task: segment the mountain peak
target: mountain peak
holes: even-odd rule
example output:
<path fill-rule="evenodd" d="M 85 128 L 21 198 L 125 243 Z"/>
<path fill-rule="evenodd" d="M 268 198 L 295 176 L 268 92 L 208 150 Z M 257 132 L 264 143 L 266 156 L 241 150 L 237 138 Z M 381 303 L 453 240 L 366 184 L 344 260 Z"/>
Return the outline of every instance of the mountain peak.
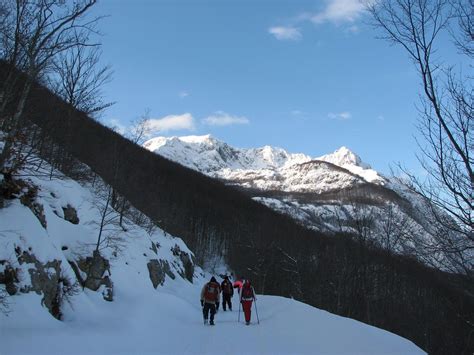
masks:
<path fill-rule="evenodd" d="M 259 148 L 252 148 L 246 149 L 234 148 L 208 134 L 199 136 L 167 137 L 157 137 L 145 142 L 144 147 L 171 160 L 177 161 L 181 164 L 211 176 L 225 179 L 253 181 L 260 175 L 262 183 L 273 188 L 282 183 L 283 175 L 298 174 L 298 166 L 314 159 L 304 154 L 297 154 L 289 153 L 283 149 L 267 145 Z M 348 148 L 344 146 L 334 152 L 315 159 L 334 164 L 351 172 L 370 182 L 381 181 L 381 177 Z"/>
<path fill-rule="evenodd" d="M 316 159 L 329 162 L 342 167 L 351 166 L 356 166 L 360 167 L 364 169 L 371 169 L 370 165 L 363 162 L 359 156 L 351 151 L 348 147 L 342 146 L 334 152 L 323 156 Z"/>
<path fill-rule="evenodd" d="M 195 135 L 176 137 L 176 138 L 184 142 L 189 143 L 197 143 L 197 144 L 218 142 L 218 140 L 214 138 L 211 134 L 206 134 L 208 135 L 199 135 L 201 136 Z"/>

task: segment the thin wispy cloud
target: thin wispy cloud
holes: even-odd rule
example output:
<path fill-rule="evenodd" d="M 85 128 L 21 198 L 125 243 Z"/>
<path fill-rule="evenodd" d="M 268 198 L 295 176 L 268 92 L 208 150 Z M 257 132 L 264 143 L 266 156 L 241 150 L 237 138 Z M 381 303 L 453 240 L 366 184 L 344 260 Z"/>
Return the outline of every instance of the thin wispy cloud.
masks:
<path fill-rule="evenodd" d="M 189 113 L 185 113 L 181 115 L 169 115 L 162 118 L 156 119 L 150 119 L 146 121 L 147 130 L 149 131 L 151 135 L 157 133 L 161 133 L 170 131 L 175 130 L 195 130 L 195 125 L 193 116 Z"/>
<path fill-rule="evenodd" d="M 288 26 L 277 26 L 275 27 L 271 27 L 268 29 L 268 33 L 272 34 L 275 38 L 279 40 L 296 41 L 302 38 L 302 35 L 299 29 L 294 27 Z"/>
<path fill-rule="evenodd" d="M 349 22 L 353 22 L 359 18 L 364 13 L 365 9 L 365 3 L 368 1 L 358 0 L 327 0 L 325 6 L 323 10 L 315 14 L 311 17 L 311 21 L 316 24 L 322 24 L 326 22 L 342 23 Z"/>
<path fill-rule="evenodd" d="M 178 94 L 178 95 L 180 98 L 184 98 L 189 96 L 189 93 L 186 91 L 180 91 Z"/>
<path fill-rule="evenodd" d="M 250 121 L 244 116 L 234 116 L 222 111 L 218 111 L 213 114 L 207 117 L 202 120 L 204 124 L 212 126 L 224 126 L 240 124 L 249 124 Z"/>
<path fill-rule="evenodd" d="M 291 115 L 296 116 L 300 116 L 304 114 L 304 112 L 300 110 L 292 110 L 290 113 Z"/>
<path fill-rule="evenodd" d="M 348 120 L 352 118 L 352 116 L 350 112 L 344 111 L 346 112 L 334 113 L 330 113 L 328 114 L 328 118 L 336 120 Z"/>
<path fill-rule="evenodd" d="M 354 34 L 360 31 L 359 27 L 355 23 L 364 13 L 367 6 L 378 0 L 324 0 L 321 10 L 317 12 L 303 12 L 292 18 L 288 18 L 287 21 L 290 25 L 272 27 L 268 29 L 269 33 L 279 40 L 301 40 L 303 36 L 300 28 L 294 26 L 310 22 L 316 25 L 321 25 L 327 23 L 352 25 L 346 28 L 346 32 Z"/>

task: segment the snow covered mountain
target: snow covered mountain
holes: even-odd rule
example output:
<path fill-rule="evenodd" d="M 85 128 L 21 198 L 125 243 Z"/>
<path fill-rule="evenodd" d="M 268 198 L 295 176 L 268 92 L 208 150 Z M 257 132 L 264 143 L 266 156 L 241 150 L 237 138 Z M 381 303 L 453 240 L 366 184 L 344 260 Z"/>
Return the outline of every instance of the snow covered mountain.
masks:
<path fill-rule="evenodd" d="M 343 353 L 378 354 L 425 354 L 411 342 L 391 333 L 354 320 L 334 315 L 294 300 L 280 297 L 259 295 L 251 326 L 240 324 L 237 296 L 233 299 L 234 311 L 217 313 L 215 327 L 203 326 L 199 300 L 201 287 L 211 276 L 193 263 L 193 254 L 181 239 L 170 235 L 158 228 L 148 229 L 127 218 L 119 225 L 119 213 L 108 204 L 107 186 L 98 181 L 79 183 L 45 166 L 43 171 L 26 172 L 30 177 L 9 187 L 16 191 L 0 210 L 0 332 L 1 354 L 9 355 L 150 354 L 220 354 L 224 353 L 267 354 L 339 354 Z M 98 241 L 99 231 L 103 231 L 102 242 Z M 93 252 L 99 244 L 100 255 Z"/>
<path fill-rule="evenodd" d="M 268 146 L 252 149 L 242 149 L 234 148 L 208 135 L 202 136 L 172 137 L 158 137 L 151 139 L 144 143 L 144 147 L 169 159 L 213 177 L 218 178 L 249 188 L 254 188 L 266 191 L 277 190 L 287 192 L 314 192 L 318 193 L 342 189 L 351 186 L 368 182 L 379 184 L 385 184 L 385 179 L 372 169 L 355 154 L 344 146 L 335 152 L 318 158 L 313 158 L 303 154 L 291 154 L 282 149 Z"/>
<path fill-rule="evenodd" d="M 144 147 L 169 159 L 230 184 L 242 188 L 256 200 L 279 212 L 287 214 L 310 228 L 326 232 L 348 232 L 360 237 L 372 239 L 382 247 L 405 254 L 416 254 L 418 243 L 430 244 L 434 243 L 430 230 L 432 222 L 426 215 L 426 207 L 419 197 L 412 193 L 395 179 L 383 176 L 374 170 L 357 155 L 346 147 L 342 147 L 333 153 L 314 158 L 303 154 L 291 154 L 282 149 L 268 146 L 252 149 L 237 149 L 208 135 L 203 136 L 171 137 L 157 137 L 144 142 Z M 425 260 L 438 265 L 441 256 L 426 255 Z"/>

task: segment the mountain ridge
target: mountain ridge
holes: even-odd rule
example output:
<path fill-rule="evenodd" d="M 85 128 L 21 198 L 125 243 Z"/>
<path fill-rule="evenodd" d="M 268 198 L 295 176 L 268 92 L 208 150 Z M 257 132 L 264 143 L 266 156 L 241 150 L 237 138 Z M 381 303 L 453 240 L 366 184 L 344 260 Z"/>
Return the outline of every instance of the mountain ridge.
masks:
<path fill-rule="evenodd" d="M 344 146 L 332 153 L 317 157 L 313 157 L 300 153 L 290 153 L 281 148 L 273 147 L 267 145 L 259 148 L 235 148 L 209 135 L 204 136 L 164 137 L 155 137 L 145 142 L 143 146 L 147 149 L 158 154 L 209 176 L 240 184 L 246 187 L 267 190 L 321 192 L 340 189 L 364 181 L 383 185 L 387 182 L 384 177 L 374 170 L 357 155 Z M 308 177 L 312 169 L 308 169 L 308 164 L 312 165 L 318 172 Z M 338 177 L 321 178 L 326 171 Z"/>

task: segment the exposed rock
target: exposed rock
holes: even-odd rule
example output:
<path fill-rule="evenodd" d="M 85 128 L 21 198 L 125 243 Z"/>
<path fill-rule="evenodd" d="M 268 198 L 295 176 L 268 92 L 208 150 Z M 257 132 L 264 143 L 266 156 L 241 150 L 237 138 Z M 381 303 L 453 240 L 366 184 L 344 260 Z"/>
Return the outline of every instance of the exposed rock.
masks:
<path fill-rule="evenodd" d="M 109 277 L 107 277 L 111 275 L 110 270 L 110 265 L 108 260 L 101 256 L 99 251 L 94 250 L 92 257 L 88 257 L 85 259 L 79 259 L 78 264 L 79 269 L 86 273 L 87 277 L 83 282 L 83 286 L 94 291 L 97 291 L 101 285 L 110 286 L 112 289 L 112 283 Z M 104 275 L 107 270 L 108 275 L 104 276 Z"/>
<path fill-rule="evenodd" d="M 68 204 L 67 206 L 62 208 L 63 210 L 64 215 L 64 219 L 68 221 L 73 224 L 77 224 L 79 223 L 79 219 L 77 215 L 77 212 L 75 208 Z"/>
<path fill-rule="evenodd" d="M 109 301 L 109 302 L 113 301 L 113 284 L 111 280 L 108 276 L 105 276 L 104 279 L 104 285 L 105 287 L 102 293 L 104 300 Z"/>
<path fill-rule="evenodd" d="M 180 259 L 183 265 L 184 269 L 184 271 L 178 273 L 184 278 L 185 278 L 191 282 L 193 281 L 194 271 L 194 261 L 191 256 L 187 253 L 181 250 L 179 246 L 176 243 L 175 245 L 171 250 L 174 256 L 178 256 Z"/>
<path fill-rule="evenodd" d="M 4 284 L 5 286 L 6 291 L 9 295 L 13 295 L 17 293 L 18 289 L 16 285 L 14 284 L 19 281 L 17 276 L 17 272 L 11 265 L 7 264 L 3 272 L 0 272 L 0 284 Z M 1 264 L 3 265 L 7 262 L 3 260 L 0 263 Z"/>
<path fill-rule="evenodd" d="M 180 257 L 184 267 L 184 274 L 180 273 L 181 276 L 186 278 L 186 279 L 192 283 L 193 282 L 194 270 L 194 263 L 191 256 L 187 253 L 185 252 L 181 252 Z"/>
<path fill-rule="evenodd" d="M 151 247 L 150 249 L 156 254 L 158 253 L 158 249 L 155 243 L 153 242 L 151 242 Z"/>
<path fill-rule="evenodd" d="M 34 186 L 28 186 L 27 192 L 23 194 L 20 198 L 21 203 L 29 208 L 37 218 L 45 230 L 47 227 L 47 223 L 46 218 L 44 214 L 44 210 L 43 206 L 36 201 L 37 194 L 38 188 Z"/>
<path fill-rule="evenodd" d="M 40 295 L 43 294 L 42 303 L 56 319 L 61 319 L 61 313 L 60 309 L 62 300 L 62 291 L 63 280 L 61 277 L 61 260 L 52 260 L 44 264 L 37 260 L 34 254 L 24 251 L 23 252 L 18 246 L 15 250 L 19 264 L 32 264 L 28 268 L 28 273 L 30 274 L 31 284 L 24 286 L 19 290 L 23 293 L 27 293 L 33 291 Z"/>
<path fill-rule="evenodd" d="M 159 285 L 163 285 L 165 279 L 166 274 L 173 279 L 175 279 L 175 275 L 171 271 L 169 263 L 167 261 L 152 259 L 147 265 L 149 271 L 149 275 L 152 282 L 154 288 L 156 289 Z"/>

